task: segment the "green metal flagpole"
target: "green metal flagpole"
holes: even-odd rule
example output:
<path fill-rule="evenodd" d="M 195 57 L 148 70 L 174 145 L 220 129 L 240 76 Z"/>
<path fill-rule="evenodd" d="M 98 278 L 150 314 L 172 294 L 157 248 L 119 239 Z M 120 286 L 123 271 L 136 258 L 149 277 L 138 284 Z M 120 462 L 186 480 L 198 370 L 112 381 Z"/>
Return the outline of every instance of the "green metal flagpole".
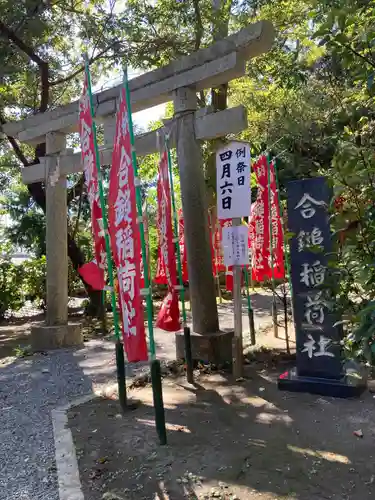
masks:
<path fill-rule="evenodd" d="M 118 316 L 117 311 L 116 294 L 114 286 L 113 267 L 110 243 L 108 228 L 108 224 L 106 206 L 104 196 L 100 163 L 96 129 L 96 125 L 94 117 L 94 109 L 89 64 L 87 54 L 84 55 L 85 68 L 88 84 L 88 89 L 90 104 L 90 110 L 93 122 L 93 136 L 95 152 L 97 174 L 98 178 L 99 194 L 103 220 L 103 226 L 106 250 L 109 282 L 111 289 L 111 301 L 113 313 L 114 329 L 116 341 L 116 363 L 119 398 L 120 404 L 123 411 L 127 410 L 126 377 L 125 361 L 123 345 L 121 339 Z"/>
<path fill-rule="evenodd" d="M 268 204 L 269 208 L 268 212 L 269 226 L 269 243 L 270 259 L 270 263 L 272 279 L 272 288 L 273 296 L 272 309 L 272 313 L 274 333 L 274 337 L 277 338 L 278 336 L 277 311 L 276 299 L 275 290 L 275 282 L 273 260 L 273 247 L 272 224 L 271 202 L 270 179 L 270 167 L 271 155 L 268 155 L 267 160 L 267 169 L 268 191 Z"/>
<path fill-rule="evenodd" d="M 279 211 L 279 215 L 281 223 L 281 229 L 283 238 L 284 246 L 284 259 L 287 272 L 291 300 L 292 300 L 293 294 L 289 259 L 286 251 L 287 247 L 287 243 L 285 235 L 283 220 L 283 209 L 281 204 L 280 195 L 279 183 L 277 162 L 277 158 L 274 158 L 274 167 L 276 183 L 278 201 Z M 290 352 L 288 331 L 287 324 L 288 326 L 287 317 L 287 309 L 286 296 L 285 299 L 284 307 L 285 321 L 285 328 L 286 348 L 289 355 Z"/>
<path fill-rule="evenodd" d="M 175 200 L 174 187 L 172 171 L 172 164 L 171 155 L 168 142 L 169 140 L 169 136 L 165 134 L 164 143 L 167 152 L 168 162 L 168 167 L 170 183 L 171 196 L 174 225 L 174 231 L 175 249 L 177 261 L 180 294 L 182 307 L 183 324 L 184 332 L 185 353 L 187 376 L 188 383 L 192 384 L 194 383 L 193 368 L 193 363 L 191 345 L 191 340 L 190 329 L 187 324 L 187 319 L 185 301 L 185 292 L 183 280 L 182 268 L 178 234 L 178 221 Z"/>
<path fill-rule="evenodd" d="M 149 334 L 150 362 L 153 397 L 155 416 L 155 423 L 161 446 L 167 443 L 164 408 L 162 391 L 161 372 L 160 361 L 156 359 L 156 352 L 153 328 L 153 312 L 152 297 L 150 288 L 149 271 L 148 266 L 142 209 L 141 193 L 139 180 L 133 126 L 127 68 L 124 68 L 124 83 L 126 98 L 128 116 L 130 139 L 132 151 L 132 163 L 134 174 L 137 207 L 139 226 L 141 241 L 145 289 L 147 290 L 146 301 Z"/>

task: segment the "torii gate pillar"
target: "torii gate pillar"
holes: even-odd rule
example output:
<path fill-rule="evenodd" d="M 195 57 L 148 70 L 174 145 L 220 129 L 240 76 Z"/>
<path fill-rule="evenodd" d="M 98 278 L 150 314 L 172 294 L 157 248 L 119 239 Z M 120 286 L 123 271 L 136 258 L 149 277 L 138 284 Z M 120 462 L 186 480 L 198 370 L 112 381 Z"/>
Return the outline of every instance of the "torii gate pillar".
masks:
<path fill-rule="evenodd" d="M 193 359 L 201 359 L 218 363 L 230 360 L 232 333 L 219 332 L 219 327 L 215 288 L 212 272 L 210 245 L 209 239 L 207 201 L 200 143 L 196 138 L 195 129 L 195 113 L 197 105 L 196 92 L 194 88 L 178 88 L 174 93 L 174 109 L 177 127 L 176 136 L 176 144 L 185 232 L 185 242 L 187 249 L 187 255 L 189 279 L 189 293 L 192 309 L 192 349 Z M 178 358 L 184 357 L 184 342 L 182 333 L 176 333 L 176 354 Z"/>
<path fill-rule="evenodd" d="M 67 217 L 67 179 L 65 175 L 60 176 L 58 157 L 66 151 L 66 135 L 58 132 L 48 132 L 46 136 L 46 225 L 47 297 L 46 325 L 36 325 L 31 327 L 31 343 L 33 351 L 38 351 L 83 344 L 83 338 L 80 323 L 68 323 L 68 266 L 67 243 L 68 222 Z"/>
<path fill-rule="evenodd" d="M 174 105 L 177 127 L 176 141 L 178 164 L 180 175 L 181 192 L 185 231 L 185 242 L 187 249 L 190 300 L 193 314 L 193 332 L 200 334 L 218 332 L 219 328 L 214 282 L 212 271 L 207 214 L 207 209 L 204 174 L 202 164 L 201 146 L 195 136 L 195 113 L 197 105 L 196 92 L 190 88 L 180 88 L 174 94 Z"/>

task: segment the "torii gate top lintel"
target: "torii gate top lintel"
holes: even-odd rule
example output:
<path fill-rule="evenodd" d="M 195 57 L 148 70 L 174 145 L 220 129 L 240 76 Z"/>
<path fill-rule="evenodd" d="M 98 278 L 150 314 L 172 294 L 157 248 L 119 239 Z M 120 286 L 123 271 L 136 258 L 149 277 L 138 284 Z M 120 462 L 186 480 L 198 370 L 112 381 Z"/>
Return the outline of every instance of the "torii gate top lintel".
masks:
<path fill-rule="evenodd" d="M 144 74 L 131 80 L 130 85 L 133 113 L 172 100 L 174 91 L 179 88 L 189 86 L 199 90 L 222 84 L 239 77 L 245 73 L 245 61 L 267 51 L 271 48 L 275 34 L 273 25 L 268 21 L 259 21 L 220 41 L 210 46 L 183 57 L 163 67 Z M 17 122 L 9 122 L 3 126 L 3 132 L 10 136 L 16 137 L 22 142 L 33 144 L 43 141 L 45 136 L 48 132 L 59 131 L 67 133 L 77 130 L 78 126 L 77 114 L 78 102 L 76 101 L 42 114 L 32 116 Z M 98 93 L 94 95 L 97 119 L 114 114 L 116 110 L 116 101 L 119 95 L 120 85 Z"/>

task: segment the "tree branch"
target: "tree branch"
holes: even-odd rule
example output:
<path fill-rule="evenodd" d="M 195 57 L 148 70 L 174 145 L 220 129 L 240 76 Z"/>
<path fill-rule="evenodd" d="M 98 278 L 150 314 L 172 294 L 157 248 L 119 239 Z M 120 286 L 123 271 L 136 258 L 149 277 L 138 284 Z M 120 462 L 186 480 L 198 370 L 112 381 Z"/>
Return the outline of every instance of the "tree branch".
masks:
<path fill-rule="evenodd" d="M 10 136 L 6 136 L 8 140 L 12 147 L 15 154 L 19 160 L 24 166 L 25 167 L 30 166 L 30 164 L 31 164 L 22 151 L 19 144 L 18 143 L 15 139 L 15 138 Z"/>
<path fill-rule="evenodd" d="M 73 79 L 79 75 L 84 71 L 85 67 L 86 66 L 82 65 L 76 70 L 71 74 L 66 77 L 53 81 L 49 83 L 50 87 L 59 85 L 68 82 Z M 96 61 L 105 55 L 117 42 L 118 41 L 115 41 L 105 49 L 98 53 L 95 57 L 91 57 L 89 60 L 89 64 L 90 64 Z"/>
<path fill-rule="evenodd" d="M 72 200 L 78 196 L 81 196 L 83 192 L 84 182 L 84 175 L 82 174 L 79 180 L 68 192 L 67 199 L 67 201 L 68 207 Z"/>
<path fill-rule="evenodd" d="M 18 49 L 28 56 L 30 60 L 31 60 L 37 64 L 39 68 L 41 77 L 41 94 L 40 101 L 39 112 L 44 112 L 48 109 L 49 99 L 49 70 L 48 63 L 42 59 L 40 57 L 34 50 L 33 48 L 28 45 L 21 39 L 10 29 L 0 20 L 0 33 L 6 38 L 15 44 Z"/>
<path fill-rule="evenodd" d="M 40 101 L 39 112 L 43 113 L 44 112 L 48 109 L 49 101 L 49 91 L 50 87 L 49 78 L 49 67 L 48 63 L 44 62 L 40 65 L 41 85 L 41 96 Z"/>
<path fill-rule="evenodd" d="M 200 47 L 203 34 L 203 26 L 201 14 L 199 4 L 199 0 L 193 0 L 194 9 L 195 13 L 195 49 L 193 50 L 197 51 Z"/>
<path fill-rule="evenodd" d="M 5 136 L 12 147 L 15 154 L 21 163 L 26 167 L 30 165 L 30 163 L 21 149 L 20 145 L 18 143 L 15 138 L 7 135 Z M 6 121 L 2 115 L 0 115 L 0 121 L 1 125 L 5 125 Z"/>
<path fill-rule="evenodd" d="M 349 50 L 355 55 L 360 58 L 374 68 L 375 68 L 375 62 L 370 59 L 357 51 L 348 44 L 340 42 L 335 42 L 337 43 L 342 47 L 344 47 Z"/>
<path fill-rule="evenodd" d="M 36 54 L 32 47 L 31 47 L 26 44 L 11 30 L 0 20 L 0 33 L 15 44 L 18 48 L 20 50 L 26 54 L 30 59 L 36 63 L 39 67 L 46 63 Z"/>

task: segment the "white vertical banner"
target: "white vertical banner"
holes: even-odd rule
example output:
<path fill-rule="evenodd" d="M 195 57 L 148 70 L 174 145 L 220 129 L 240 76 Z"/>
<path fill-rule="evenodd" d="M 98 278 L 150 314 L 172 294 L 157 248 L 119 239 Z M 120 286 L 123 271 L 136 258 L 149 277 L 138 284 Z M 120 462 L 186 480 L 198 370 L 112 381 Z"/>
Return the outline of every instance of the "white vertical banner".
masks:
<path fill-rule="evenodd" d="M 248 230 L 247 226 L 242 225 L 238 226 L 224 227 L 222 231 L 223 250 L 224 258 L 224 264 L 227 266 L 241 266 L 249 264 L 248 243 Z"/>
<path fill-rule="evenodd" d="M 251 207 L 250 170 L 250 144 L 237 141 L 232 141 L 219 149 L 216 154 L 217 188 L 217 213 L 219 219 L 241 218 L 249 216 Z"/>

